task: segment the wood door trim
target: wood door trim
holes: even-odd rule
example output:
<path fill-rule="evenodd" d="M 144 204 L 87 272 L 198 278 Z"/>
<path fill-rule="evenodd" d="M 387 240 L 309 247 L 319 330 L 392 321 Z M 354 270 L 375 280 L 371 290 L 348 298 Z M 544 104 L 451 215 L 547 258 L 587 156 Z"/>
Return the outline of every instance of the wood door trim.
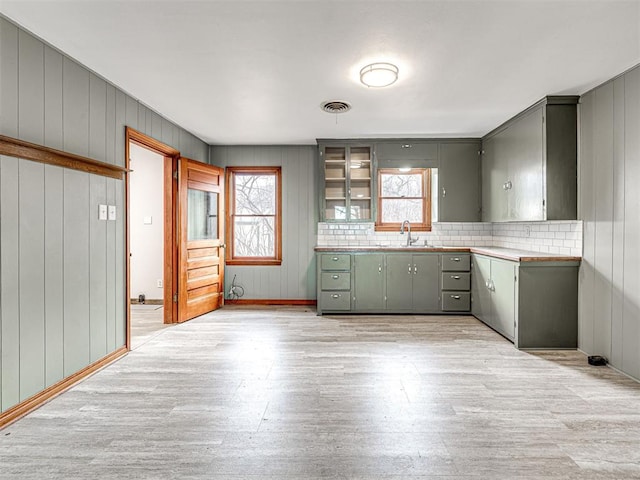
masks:
<path fill-rule="evenodd" d="M 0 135 L 0 155 L 4 155 L 38 162 L 98 175 L 122 180 L 127 168 L 103 162 L 86 157 L 69 153 L 6 136 Z"/>
<path fill-rule="evenodd" d="M 178 253 L 176 248 L 177 224 L 176 210 L 177 188 L 177 179 L 173 178 L 177 169 L 180 152 L 176 149 L 134 129 L 127 126 L 125 130 L 125 163 L 126 169 L 129 173 L 130 151 L 130 144 L 134 143 L 150 150 L 164 157 L 163 173 L 164 211 L 164 297 L 163 301 L 164 309 L 164 324 L 178 323 L 178 304 L 173 302 L 174 294 L 177 290 L 177 269 Z M 126 217 L 125 221 L 126 265 L 126 296 L 127 300 L 126 313 L 126 345 L 129 350 L 131 343 L 130 294 L 130 253 L 129 230 L 129 209 L 130 197 L 129 174 L 125 178 L 125 207 Z M 165 307 L 171 304 L 171 308 Z"/>
<path fill-rule="evenodd" d="M 82 380 L 117 360 L 128 353 L 128 348 L 123 346 L 79 371 L 63 379 L 51 386 L 33 396 L 28 398 L 6 411 L 0 414 L 0 429 L 16 421 L 39 407 L 53 398 L 64 392 Z"/>

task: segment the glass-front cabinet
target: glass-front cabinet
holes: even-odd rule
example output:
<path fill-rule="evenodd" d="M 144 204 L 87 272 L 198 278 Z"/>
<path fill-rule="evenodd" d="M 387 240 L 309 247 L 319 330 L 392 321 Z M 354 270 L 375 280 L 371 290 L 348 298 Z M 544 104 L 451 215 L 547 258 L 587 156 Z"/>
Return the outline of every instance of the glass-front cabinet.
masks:
<path fill-rule="evenodd" d="M 373 150 L 371 145 L 365 145 L 329 144 L 319 143 L 322 174 L 321 197 L 321 220 L 326 221 L 373 221 L 372 194 L 372 164 Z"/>

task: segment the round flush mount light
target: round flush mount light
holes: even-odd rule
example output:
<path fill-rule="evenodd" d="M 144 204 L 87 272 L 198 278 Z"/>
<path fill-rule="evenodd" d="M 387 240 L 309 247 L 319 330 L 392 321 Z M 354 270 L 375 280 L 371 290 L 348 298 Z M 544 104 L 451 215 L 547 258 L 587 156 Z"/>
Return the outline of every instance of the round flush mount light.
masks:
<path fill-rule="evenodd" d="M 368 65 L 367 65 L 360 70 L 360 80 L 366 87 L 378 87 L 376 88 L 385 87 L 391 85 L 397 81 L 399 71 L 398 67 L 390 63 L 373 63 Z"/>

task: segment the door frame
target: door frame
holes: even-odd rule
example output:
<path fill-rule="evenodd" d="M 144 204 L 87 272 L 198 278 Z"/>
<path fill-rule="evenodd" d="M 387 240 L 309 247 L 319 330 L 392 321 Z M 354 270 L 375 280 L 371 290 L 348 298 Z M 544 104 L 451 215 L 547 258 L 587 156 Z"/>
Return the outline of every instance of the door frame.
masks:
<path fill-rule="evenodd" d="M 125 236 L 126 274 L 126 346 L 130 351 L 131 341 L 131 324 L 130 311 L 131 307 L 130 288 L 130 278 L 131 270 L 130 263 L 129 216 L 130 194 L 129 176 L 131 172 L 130 165 L 130 144 L 134 143 L 164 157 L 163 171 L 164 211 L 164 265 L 163 269 L 164 287 L 164 324 L 178 323 L 178 305 L 174 301 L 174 294 L 177 290 L 177 264 L 178 260 L 177 241 L 177 181 L 175 177 L 178 167 L 178 160 L 181 154 L 178 150 L 128 126 L 125 129 L 125 167 L 127 174 L 125 178 Z"/>

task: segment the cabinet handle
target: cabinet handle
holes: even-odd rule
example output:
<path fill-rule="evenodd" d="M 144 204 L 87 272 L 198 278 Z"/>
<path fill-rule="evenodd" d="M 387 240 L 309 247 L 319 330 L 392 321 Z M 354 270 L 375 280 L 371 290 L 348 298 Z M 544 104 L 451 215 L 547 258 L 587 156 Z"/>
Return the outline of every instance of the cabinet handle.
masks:
<path fill-rule="evenodd" d="M 513 186 L 511 181 L 508 181 L 503 184 L 503 188 L 504 190 L 508 190 L 512 189 L 512 185 Z"/>
<path fill-rule="evenodd" d="M 450 259 L 450 260 L 456 262 L 460 262 L 460 258 L 458 257 L 453 257 L 451 258 Z"/>
<path fill-rule="evenodd" d="M 443 186 L 442 191 L 442 197 L 445 198 L 446 196 L 446 190 Z"/>
<path fill-rule="evenodd" d="M 460 300 L 461 297 L 458 295 L 452 295 L 450 296 L 452 299 L 459 300 Z"/>
<path fill-rule="evenodd" d="M 408 274 L 411 274 L 412 272 L 411 264 L 409 264 L 408 267 Z"/>
<path fill-rule="evenodd" d="M 378 270 L 379 273 L 383 272 L 382 271 L 382 265 L 379 265 Z"/>
<path fill-rule="evenodd" d="M 332 257 L 332 261 L 337 261 L 340 259 L 337 257 Z"/>
<path fill-rule="evenodd" d="M 458 280 L 462 277 L 455 275 L 456 276 L 451 275 L 453 276 L 449 277 L 455 280 Z"/>
<path fill-rule="evenodd" d="M 335 299 L 336 299 L 340 298 L 340 294 L 332 294 L 331 297 Z"/>
<path fill-rule="evenodd" d="M 417 266 L 418 265 L 414 264 L 414 274 L 417 274 L 418 268 L 417 270 Z"/>
<path fill-rule="evenodd" d="M 339 275 L 332 275 L 332 278 L 335 280 L 339 279 Z"/>
<path fill-rule="evenodd" d="M 404 144 L 402 145 L 401 146 L 402 149 L 407 149 L 412 148 L 412 144 Z"/>

